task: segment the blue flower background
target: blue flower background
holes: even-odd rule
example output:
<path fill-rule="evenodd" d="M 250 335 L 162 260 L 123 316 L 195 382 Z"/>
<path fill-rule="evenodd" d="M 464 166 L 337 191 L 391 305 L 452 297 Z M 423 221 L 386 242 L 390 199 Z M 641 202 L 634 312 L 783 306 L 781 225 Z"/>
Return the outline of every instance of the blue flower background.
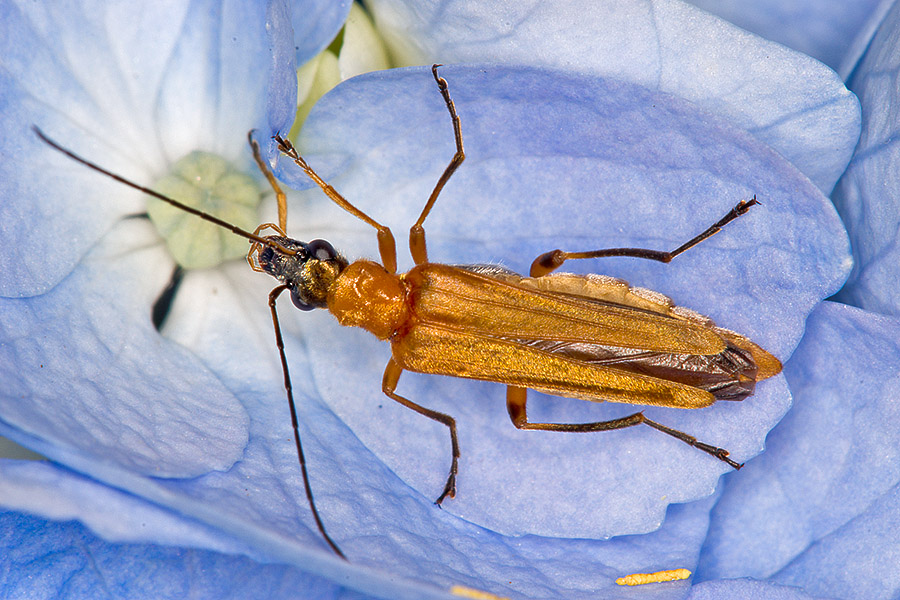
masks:
<path fill-rule="evenodd" d="M 3 597 L 120 598 L 453 598 L 456 584 L 512 598 L 900 598 L 896 558 L 900 550 L 900 412 L 892 398 L 900 380 L 897 231 L 900 226 L 896 105 L 900 7 L 893 2 L 804 2 L 792 13 L 779 3 L 587 2 L 370 1 L 365 3 L 396 67 L 348 79 L 319 100 L 301 129 L 296 146 L 329 183 L 396 234 L 401 271 L 411 266 L 404 237 L 454 151 L 451 121 L 427 65 L 440 61 L 461 119 L 467 159 L 447 185 L 426 224 L 431 260 L 449 263 L 497 263 L 523 273 L 540 252 L 625 246 L 673 249 L 725 214 L 739 200 L 757 196 L 762 205 L 668 265 L 626 258 L 567 263 L 566 271 L 608 274 L 657 291 L 753 339 L 785 362 L 784 374 L 760 383 L 753 397 L 696 411 L 648 409 L 647 416 L 729 450 L 746 465 L 740 472 L 646 427 L 586 436 L 518 431 L 508 421 L 500 385 L 405 373 L 398 393 L 457 418 L 462 452 L 458 496 L 435 507 L 451 458 L 446 429 L 388 400 L 379 389 L 390 349 L 362 330 L 341 328 L 326 312 L 301 313 L 282 300 L 280 312 L 312 485 L 322 519 L 350 561 L 334 556 L 314 525 L 300 477 L 266 298 L 274 284 L 239 260 L 187 271 L 160 332 L 151 323 L 151 307 L 172 276 L 173 257 L 148 218 L 146 197 L 67 159 L 38 140 L 32 125 L 85 157 L 146 186 L 194 150 L 213 153 L 256 180 L 259 223 L 276 220 L 275 198 L 253 163 L 246 136 L 251 129 L 289 192 L 288 232 L 297 239 L 327 238 L 350 257 L 378 256 L 374 230 L 332 204 L 268 139 L 291 128 L 297 106 L 297 68 L 329 46 L 354 6 L 335 1 L 175 1 L 141 8 L 127 2 L 48 5 L 0 1 L 0 229 L 0 434 L 51 460 L 0 460 Z M 530 395 L 531 419 L 574 423 L 624 416 L 635 408 Z M 691 580 L 624 589 L 614 583 L 622 575 L 683 567 L 694 571 Z"/>

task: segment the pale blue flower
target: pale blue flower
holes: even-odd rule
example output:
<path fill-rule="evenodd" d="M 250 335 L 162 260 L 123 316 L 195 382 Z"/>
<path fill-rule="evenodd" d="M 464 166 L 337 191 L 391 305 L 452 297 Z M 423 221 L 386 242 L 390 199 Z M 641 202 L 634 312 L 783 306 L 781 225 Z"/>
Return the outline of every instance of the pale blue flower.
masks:
<path fill-rule="evenodd" d="M 747 401 L 696 412 L 649 410 L 657 419 L 727 448 L 749 465 L 710 497 L 725 466 L 647 428 L 583 437 L 516 431 L 507 420 L 501 386 L 405 374 L 398 392 L 458 418 L 463 452 L 458 497 L 435 508 L 449 458 L 446 430 L 391 403 L 378 389 L 389 349 L 361 331 L 340 328 L 327 313 L 299 314 L 285 302 L 281 310 L 314 492 L 327 528 L 348 555 L 349 565 L 330 554 L 312 522 L 300 482 L 265 298 L 271 283 L 239 262 L 187 274 L 160 338 L 149 322 L 149 308 L 171 270 L 171 261 L 144 220 L 122 217 L 143 211 L 143 199 L 38 145 L 28 128 L 34 122 L 77 151 L 136 180 L 163 169 L 192 148 L 211 150 L 252 171 L 244 135 L 255 126 L 262 141 L 292 117 L 293 67 L 333 36 L 338 4 L 297 40 L 287 39 L 284 6 L 214 11 L 200 4 L 158 16 L 149 41 L 110 26 L 111 14 L 53 14 L 53 26 L 4 3 L 4 22 L 19 35 L 2 58 L 5 139 L 0 223 L 9 240 L 2 255 L 0 318 L 5 388 L 0 396 L 0 431 L 66 466 L 1 463 L 7 553 L 18 557 L 5 589 L 27 589 L 26 571 L 57 596 L 241 596 L 438 598 L 456 583 L 514 597 L 554 598 L 622 595 L 613 579 L 632 572 L 700 565 L 691 597 L 810 597 L 788 585 L 802 585 L 810 594 L 852 596 L 853 585 L 825 588 L 815 579 L 863 543 L 872 555 L 893 551 L 890 539 L 861 532 L 891 520 L 893 479 L 876 461 L 851 478 L 829 474 L 827 506 L 801 502 L 819 481 L 794 476 L 793 509 L 824 516 L 805 525 L 807 546 L 777 553 L 742 539 L 729 506 L 740 505 L 763 526 L 768 514 L 752 481 L 770 482 L 800 463 L 824 474 L 833 463 L 816 461 L 823 440 L 835 439 L 833 410 L 856 407 L 882 415 L 884 429 L 897 419 L 870 401 L 898 363 L 892 321 L 833 304 L 816 309 L 797 357 Z M 763 204 L 668 266 L 630 259 L 572 263 L 571 271 L 607 273 L 661 291 L 788 358 L 802 336 L 808 311 L 840 287 L 850 267 L 846 235 L 824 196 L 845 168 L 859 128 L 856 100 L 819 64 L 673 2 L 653 2 L 653 16 L 626 10 L 615 37 L 576 57 L 579 36 L 560 37 L 537 5 L 503 34 L 475 41 L 461 32 L 492 28 L 464 2 L 446 3 L 438 20 L 426 20 L 405 39 L 445 44 L 417 62 L 473 60 L 484 64 L 442 68 L 460 114 L 468 157 L 426 223 L 431 258 L 445 263 L 496 262 L 523 272 L 536 254 L 554 248 L 675 247 L 755 193 Z M 340 192 L 395 231 L 402 269 L 410 266 L 404 236 L 453 151 L 451 122 L 427 68 L 372 73 L 347 82 L 320 101 L 300 135 L 299 149 Z M 288 230 L 298 239 L 327 238 L 351 257 L 377 255 L 373 230 L 334 207 L 283 158 L 278 175 L 306 192 L 292 194 Z M 532 418 L 574 422 L 630 413 L 633 409 L 532 396 Z M 837 427 L 848 456 L 862 455 L 877 437 L 870 429 Z M 850 574 L 874 595 L 890 596 L 890 581 L 863 563 Z M 675 598 L 689 594 L 689 581 L 628 591 Z M 789 408 L 788 383 L 796 405 L 759 458 L 767 432 Z M 168 82 L 220 82 L 215 95 Z M 767 583 L 709 581 L 732 576 L 774 577 Z M 874 338 L 884 352 L 876 369 L 866 351 Z M 228 33 L 253 46 L 229 55 Z M 168 38 L 178 50 L 160 57 L 157 42 Z M 396 53 L 404 29 L 392 20 Z M 270 198 L 259 219 L 275 219 Z M 579 21 L 589 30 L 600 9 Z M 824 417 L 806 428 L 808 412 Z M 30 73 L 51 73 L 39 85 Z M 850 508 L 837 495 L 857 497 Z M 573 2 L 561 14 L 580 14 Z"/>

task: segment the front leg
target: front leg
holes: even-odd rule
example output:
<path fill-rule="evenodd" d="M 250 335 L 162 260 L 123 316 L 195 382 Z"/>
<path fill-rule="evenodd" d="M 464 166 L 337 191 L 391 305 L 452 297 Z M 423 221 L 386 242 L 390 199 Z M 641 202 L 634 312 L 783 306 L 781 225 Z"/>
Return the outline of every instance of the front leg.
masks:
<path fill-rule="evenodd" d="M 443 491 L 434 503 L 440 505 L 446 497 L 455 497 L 456 491 L 456 479 L 458 471 L 458 461 L 460 454 L 455 419 L 448 415 L 421 406 L 395 393 L 395 389 L 403 370 L 394 359 L 391 359 L 386 366 L 383 377 L 382 390 L 385 395 L 406 407 L 429 418 L 445 425 L 449 428 L 451 440 L 452 454 L 450 472 Z"/>

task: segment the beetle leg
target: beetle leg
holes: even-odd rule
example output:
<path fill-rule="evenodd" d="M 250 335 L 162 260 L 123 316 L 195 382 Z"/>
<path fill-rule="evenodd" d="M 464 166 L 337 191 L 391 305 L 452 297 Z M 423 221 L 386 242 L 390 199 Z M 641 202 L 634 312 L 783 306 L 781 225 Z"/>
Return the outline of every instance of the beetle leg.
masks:
<path fill-rule="evenodd" d="M 682 245 L 670 252 L 636 248 L 615 248 L 581 252 L 566 252 L 558 249 L 538 256 L 531 265 L 530 277 L 538 277 L 548 274 L 562 265 L 568 259 L 582 259 L 606 257 L 632 257 L 648 259 L 666 263 L 670 262 L 673 258 L 717 233 L 727 224 L 748 212 L 750 207 L 759 204 L 755 196 L 749 201 L 742 200 L 721 219 L 701 233 Z"/>
<path fill-rule="evenodd" d="M 253 138 L 254 131 L 252 129 L 248 134 L 248 140 L 251 147 L 253 156 L 258 167 L 265 177 L 275 193 L 278 211 L 278 226 L 283 232 L 287 227 L 286 223 L 287 215 L 287 202 L 285 193 L 284 193 L 271 170 L 262 157 L 259 145 Z"/>
<path fill-rule="evenodd" d="M 460 119 L 456 111 L 455 105 L 449 94 L 447 81 L 439 75 L 437 70 L 441 65 L 435 63 L 432 67 L 432 73 L 449 112 L 453 125 L 456 147 L 456 152 L 436 184 L 417 221 L 410 229 L 409 237 L 410 251 L 415 265 L 427 263 L 427 253 L 423 223 L 430 212 L 444 186 L 465 159 L 461 130 Z"/>
<path fill-rule="evenodd" d="M 385 395 L 406 407 L 411 409 L 418 413 L 447 426 L 450 432 L 452 452 L 451 468 L 444 489 L 435 502 L 439 506 L 446 497 L 454 497 L 456 493 L 456 480 L 458 469 L 458 461 L 460 454 L 455 419 L 448 415 L 421 406 L 395 393 L 395 389 L 403 369 L 392 358 L 386 366 L 383 377 L 382 390 Z"/>
<path fill-rule="evenodd" d="M 376 229 L 379 251 L 383 265 L 389 273 L 395 273 L 397 268 L 396 249 L 395 240 L 391 231 L 387 226 L 382 225 L 351 203 L 321 178 L 299 153 L 288 139 L 276 134 L 274 138 L 278 146 L 279 151 L 295 162 L 306 174 L 330 199 L 342 209 Z"/>
<path fill-rule="evenodd" d="M 624 417 L 607 421 L 588 423 L 568 424 L 546 423 L 533 423 L 528 421 L 526 408 L 527 400 L 527 388 L 514 386 L 507 386 L 507 409 L 514 426 L 524 430 L 541 430 L 567 432 L 594 432 L 615 430 L 645 424 L 684 442 L 726 463 L 736 469 L 740 469 L 743 465 L 728 458 L 729 452 L 724 449 L 700 442 L 695 438 L 683 432 L 667 427 L 647 418 L 640 412 Z"/>

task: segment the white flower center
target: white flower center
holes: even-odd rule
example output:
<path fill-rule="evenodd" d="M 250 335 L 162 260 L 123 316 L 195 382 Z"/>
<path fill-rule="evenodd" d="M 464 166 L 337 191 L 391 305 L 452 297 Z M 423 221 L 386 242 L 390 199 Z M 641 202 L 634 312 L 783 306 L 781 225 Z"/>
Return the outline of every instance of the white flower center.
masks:
<path fill-rule="evenodd" d="M 252 178 L 236 169 L 220 156 L 196 150 L 177 161 L 169 174 L 158 180 L 152 187 L 156 191 L 251 232 L 258 223 L 257 209 L 261 199 L 260 189 Z M 249 248 L 246 240 L 225 229 L 152 197 L 146 206 L 149 217 L 165 240 L 170 251 L 178 264 L 187 269 L 209 268 L 246 254 Z"/>

